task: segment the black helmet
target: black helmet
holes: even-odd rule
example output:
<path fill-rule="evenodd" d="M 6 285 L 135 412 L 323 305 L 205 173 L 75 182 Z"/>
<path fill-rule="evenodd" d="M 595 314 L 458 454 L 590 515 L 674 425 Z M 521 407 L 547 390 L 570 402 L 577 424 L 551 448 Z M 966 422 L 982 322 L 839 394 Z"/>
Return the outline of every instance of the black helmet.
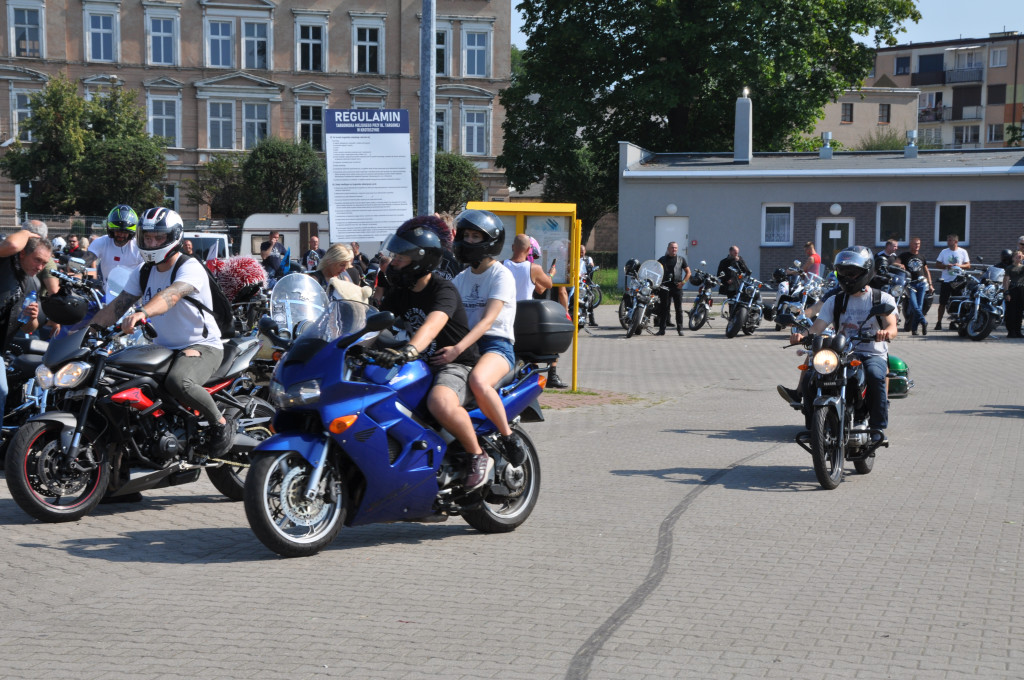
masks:
<path fill-rule="evenodd" d="M 836 257 L 834 264 L 834 268 L 838 282 L 843 291 L 850 295 L 859 293 L 866 287 L 874 275 L 874 259 L 869 249 L 862 246 L 851 246 L 839 252 Z"/>
<path fill-rule="evenodd" d="M 106 227 L 108 235 L 113 239 L 117 233 L 121 232 L 128 234 L 130 240 L 135 237 L 139 218 L 133 209 L 129 205 L 119 204 L 112 209 L 107 216 Z"/>
<path fill-rule="evenodd" d="M 635 258 L 630 258 L 624 266 L 624 272 L 628 275 L 635 276 L 639 269 L 640 265 L 640 261 Z"/>
<path fill-rule="evenodd" d="M 503 223 L 494 213 L 483 210 L 468 210 L 461 213 L 455 221 L 455 238 L 453 246 L 453 253 L 460 263 L 478 267 L 481 260 L 486 256 L 496 257 L 502 250 L 505 239 L 505 231 Z M 464 239 L 467 231 L 474 231 L 483 235 L 484 240 L 478 243 L 467 243 Z"/>
<path fill-rule="evenodd" d="M 786 280 L 786 269 L 781 267 L 774 270 L 772 276 L 773 282 L 780 283 Z"/>
<path fill-rule="evenodd" d="M 410 258 L 410 262 L 399 269 L 389 265 L 385 271 L 385 278 L 390 285 L 400 288 L 411 288 L 420 278 L 436 269 L 441 262 L 443 249 L 440 239 L 434 231 L 423 227 L 417 227 L 390 236 L 382 243 L 382 250 L 389 252 L 392 257 L 399 255 Z"/>
<path fill-rule="evenodd" d="M 84 297 L 63 292 L 55 294 L 44 297 L 41 303 L 42 309 L 48 319 L 62 325 L 72 325 L 81 321 L 85 318 L 90 302 Z"/>
<path fill-rule="evenodd" d="M 1000 253 L 1000 259 L 999 261 L 1000 265 L 1006 265 L 1012 263 L 1013 255 L 1013 251 L 1010 249 L 1003 249 Z"/>

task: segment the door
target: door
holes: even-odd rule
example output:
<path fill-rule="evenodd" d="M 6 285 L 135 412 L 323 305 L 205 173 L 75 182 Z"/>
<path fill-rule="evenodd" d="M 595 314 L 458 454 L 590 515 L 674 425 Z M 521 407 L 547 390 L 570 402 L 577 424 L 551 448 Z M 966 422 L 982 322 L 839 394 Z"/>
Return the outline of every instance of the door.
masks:
<path fill-rule="evenodd" d="M 688 242 L 688 217 L 674 217 L 660 216 L 655 218 L 655 252 L 652 257 L 656 259 L 666 254 L 667 245 L 674 240 L 679 246 L 678 255 L 686 257 Z"/>
<path fill-rule="evenodd" d="M 854 244 L 854 219 L 828 219 L 818 219 L 817 224 L 817 237 L 818 249 L 822 259 L 821 276 L 825 276 L 832 271 L 836 253 Z"/>

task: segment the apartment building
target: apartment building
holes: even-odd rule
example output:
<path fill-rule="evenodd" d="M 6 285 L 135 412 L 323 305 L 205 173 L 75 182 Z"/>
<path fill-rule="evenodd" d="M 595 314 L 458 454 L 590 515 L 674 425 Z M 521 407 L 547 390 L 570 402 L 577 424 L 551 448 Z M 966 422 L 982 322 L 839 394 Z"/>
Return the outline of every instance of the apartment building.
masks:
<path fill-rule="evenodd" d="M 918 143 L 925 148 L 981 148 L 1006 146 L 1007 125 L 1021 126 L 1024 101 L 1024 53 L 1021 33 L 1016 30 L 991 34 L 985 39 L 964 39 L 894 46 L 878 50 L 874 68 L 864 83 L 876 87 L 914 88 L 920 90 L 918 106 Z"/>
<path fill-rule="evenodd" d="M 0 139 L 32 141 L 17 125 L 31 114 L 28 100 L 56 73 L 65 72 L 88 98 L 115 87 L 132 88 L 147 112 L 150 134 L 170 138 L 165 194 L 186 219 L 206 217 L 197 206 L 185 202 L 181 184 L 214 155 L 245 151 L 267 136 L 307 140 L 317 151 L 324 148 L 324 111 L 329 108 L 389 108 L 410 110 L 413 153 L 418 153 L 421 1 L 415 0 L 7 0 L 0 20 L 7 23 L 0 35 L 0 85 L 5 83 L 10 105 L 0 113 Z M 501 153 L 503 113 L 497 93 L 509 84 L 511 0 L 436 0 L 436 128 L 439 149 L 467 156 L 479 168 L 489 200 L 508 200 L 508 185 L 493 160 Z M 0 178 L 0 221 L 18 210 L 16 190 L 5 178 Z"/>
<path fill-rule="evenodd" d="M 832 140 L 840 142 L 848 149 L 853 149 L 881 133 L 896 131 L 902 138 L 906 131 L 917 129 L 919 90 L 911 88 L 906 89 L 887 87 L 864 87 L 858 90 L 845 90 L 836 100 L 825 107 L 825 115 L 816 125 L 813 136 L 819 138 L 824 131 L 832 134 Z"/>

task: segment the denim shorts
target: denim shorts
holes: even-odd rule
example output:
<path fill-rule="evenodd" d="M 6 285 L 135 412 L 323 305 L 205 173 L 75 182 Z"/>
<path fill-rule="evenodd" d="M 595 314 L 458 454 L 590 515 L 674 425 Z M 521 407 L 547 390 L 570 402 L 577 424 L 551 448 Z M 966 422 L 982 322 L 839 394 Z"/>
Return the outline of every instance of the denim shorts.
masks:
<path fill-rule="evenodd" d="M 504 358 L 508 364 L 510 369 L 515 366 L 515 357 L 512 343 L 509 339 L 502 337 L 485 335 L 478 339 L 476 345 L 481 356 L 487 353 L 494 353 Z"/>

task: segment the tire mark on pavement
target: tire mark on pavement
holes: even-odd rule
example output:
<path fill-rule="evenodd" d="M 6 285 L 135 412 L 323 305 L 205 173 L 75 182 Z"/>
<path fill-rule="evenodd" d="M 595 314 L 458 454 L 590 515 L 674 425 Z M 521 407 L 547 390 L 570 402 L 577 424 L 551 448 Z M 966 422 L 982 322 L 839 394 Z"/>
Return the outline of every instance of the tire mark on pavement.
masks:
<path fill-rule="evenodd" d="M 569 680 L 582 680 L 588 677 L 594 658 L 608 640 L 644 603 L 660 585 L 671 561 L 674 528 L 676 523 L 699 496 L 735 468 L 774 451 L 786 444 L 780 443 L 766 450 L 742 458 L 709 476 L 683 497 L 660 524 L 657 546 L 651 567 L 645 579 L 626 600 L 579 648 L 573 658 L 565 677 Z"/>

